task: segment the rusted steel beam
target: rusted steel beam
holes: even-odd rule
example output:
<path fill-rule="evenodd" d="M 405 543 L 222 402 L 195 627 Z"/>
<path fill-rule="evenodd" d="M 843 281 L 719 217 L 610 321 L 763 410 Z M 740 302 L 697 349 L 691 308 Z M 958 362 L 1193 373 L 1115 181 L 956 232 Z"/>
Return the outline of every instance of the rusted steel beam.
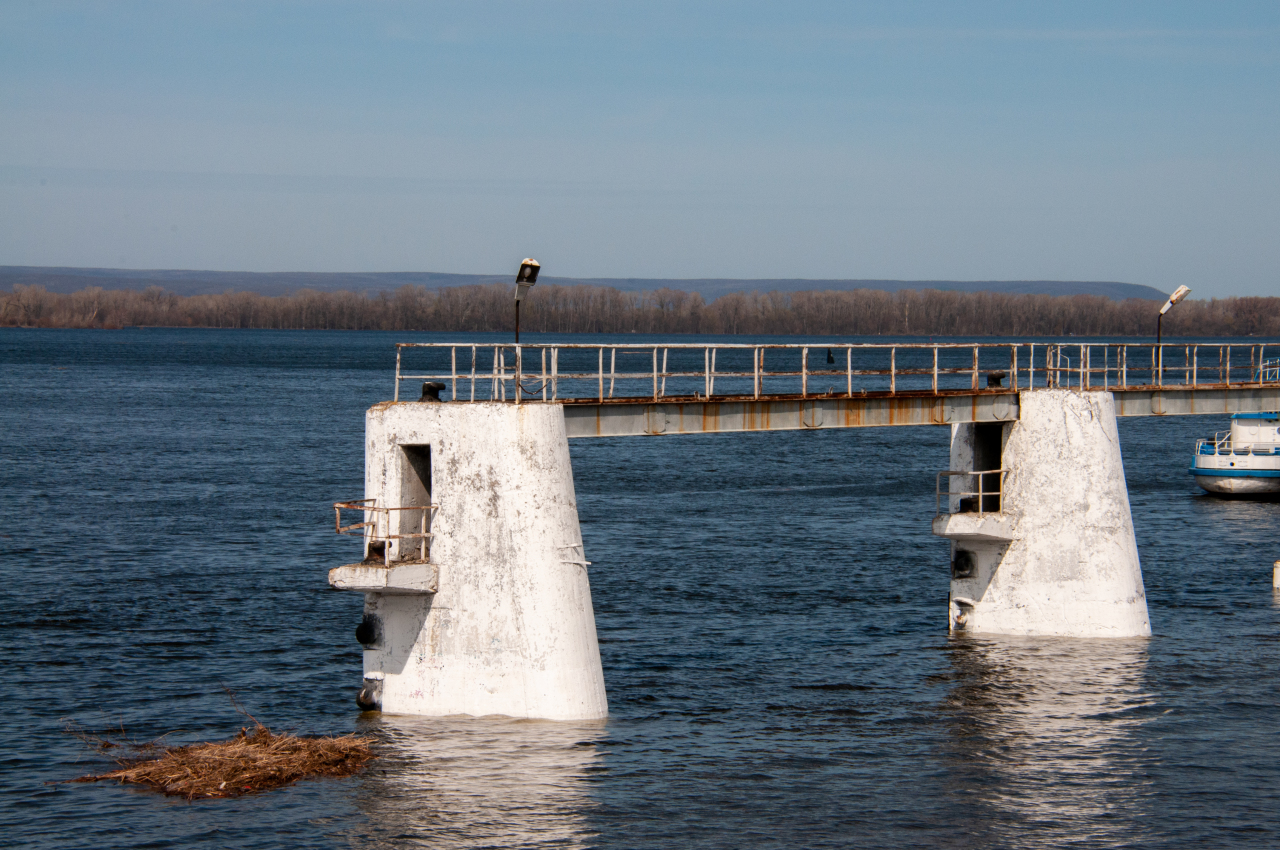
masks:
<path fill-rule="evenodd" d="M 624 399 L 563 401 L 568 437 L 720 433 L 774 430 L 951 424 L 1015 420 L 1019 414 L 1018 394 L 1010 391 L 980 391 L 975 392 L 874 394 L 801 398 L 797 396 L 750 398 L 668 399 L 656 403 Z M 1111 388 L 1119 416 L 1176 415 L 1217 415 L 1280 410 L 1280 387 L 1273 385 L 1248 387 L 1219 385 L 1192 387 L 1147 387 L 1124 389 Z"/>
<path fill-rule="evenodd" d="M 1113 389 L 1118 416 L 1177 415 L 1227 415 L 1237 413 L 1280 411 L 1280 387 L 1273 384 L 1248 386 L 1233 385 L 1229 388 L 1223 385 L 1189 387 L 1181 386 L 1148 387 L 1128 389 Z"/>
<path fill-rule="evenodd" d="M 955 423 L 1006 421 L 1018 418 L 1018 395 L 1012 392 L 983 392 L 936 395 L 928 393 L 870 394 L 856 397 L 754 398 L 646 402 L 567 403 L 563 407 L 568 437 L 656 435 L 914 425 L 949 425 Z"/>

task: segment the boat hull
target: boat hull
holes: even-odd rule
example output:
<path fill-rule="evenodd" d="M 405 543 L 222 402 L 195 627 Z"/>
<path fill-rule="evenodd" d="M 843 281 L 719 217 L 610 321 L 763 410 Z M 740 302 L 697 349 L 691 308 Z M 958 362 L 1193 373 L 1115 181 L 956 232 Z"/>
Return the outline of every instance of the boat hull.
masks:
<path fill-rule="evenodd" d="M 1193 470 L 1192 472 L 1198 485 L 1208 492 L 1223 495 L 1259 495 L 1280 494 L 1280 477 L 1270 477 L 1239 475 L 1226 476 L 1218 474 L 1202 474 L 1202 470 Z"/>

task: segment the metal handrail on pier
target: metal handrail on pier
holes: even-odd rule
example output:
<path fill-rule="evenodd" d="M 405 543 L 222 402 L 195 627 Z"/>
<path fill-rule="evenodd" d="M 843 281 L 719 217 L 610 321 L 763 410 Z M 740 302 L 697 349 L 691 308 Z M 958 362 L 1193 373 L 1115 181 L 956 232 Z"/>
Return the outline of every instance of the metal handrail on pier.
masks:
<path fill-rule="evenodd" d="M 988 513 L 999 513 L 1002 509 L 1004 479 L 1009 469 L 1001 469 L 977 471 L 942 471 L 937 473 L 935 492 L 936 498 L 935 511 L 937 515 L 956 513 L 975 513 L 981 516 Z M 952 482 L 957 477 L 976 479 L 977 489 L 961 490 L 953 489 Z M 947 511 L 943 510 L 943 498 L 947 498 Z M 994 476 L 994 489 L 987 487 Z M 943 484 L 944 477 L 948 483 L 944 491 Z M 953 510 L 952 499 L 957 500 Z"/>
<path fill-rule="evenodd" d="M 712 344 L 654 344 L 650 345 L 397 343 L 395 401 L 399 401 L 402 380 L 446 382 L 453 401 L 582 402 L 787 398 L 831 398 L 878 395 L 1014 392 L 1047 388 L 1088 390 L 1258 386 L 1280 382 L 1280 359 L 1265 359 L 1266 345 L 1107 343 Z M 406 370 L 405 357 L 411 357 L 426 368 Z"/>
<path fill-rule="evenodd" d="M 366 540 L 366 553 L 372 554 L 376 543 L 382 543 L 383 566 L 391 566 L 391 540 L 417 540 L 419 561 L 428 561 L 430 540 L 433 536 L 429 531 L 431 513 L 438 509 L 438 505 L 395 507 L 378 507 L 376 498 L 335 502 L 335 531 L 340 534 L 351 534 L 360 531 Z M 421 512 L 420 531 L 391 534 L 391 517 L 393 512 L 415 512 Z M 344 510 L 362 512 L 363 521 L 343 525 L 342 514 Z"/>

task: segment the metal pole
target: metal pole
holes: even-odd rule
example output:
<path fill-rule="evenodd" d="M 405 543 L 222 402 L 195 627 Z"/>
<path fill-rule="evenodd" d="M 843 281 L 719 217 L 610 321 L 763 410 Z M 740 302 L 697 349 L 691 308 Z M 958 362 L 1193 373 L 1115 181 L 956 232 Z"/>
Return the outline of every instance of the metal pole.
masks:
<path fill-rule="evenodd" d="M 517 299 L 515 303 L 515 343 L 519 345 L 520 323 L 520 303 Z"/>
<path fill-rule="evenodd" d="M 848 397 L 852 398 L 852 348 L 851 346 L 846 349 L 846 365 L 847 393 Z"/>
<path fill-rule="evenodd" d="M 654 347 L 652 354 L 653 378 L 653 398 L 655 402 L 658 400 L 658 348 Z"/>
<path fill-rule="evenodd" d="M 1157 380 L 1157 385 L 1162 385 L 1163 373 L 1163 363 L 1162 352 L 1160 348 L 1162 337 L 1162 325 L 1163 313 L 1158 314 L 1157 331 L 1157 348 L 1159 363 L 1159 376 Z"/>
<path fill-rule="evenodd" d="M 761 388 L 761 379 L 760 375 L 761 369 L 761 349 L 757 347 L 753 351 L 753 392 L 754 398 L 759 399 Z"/>

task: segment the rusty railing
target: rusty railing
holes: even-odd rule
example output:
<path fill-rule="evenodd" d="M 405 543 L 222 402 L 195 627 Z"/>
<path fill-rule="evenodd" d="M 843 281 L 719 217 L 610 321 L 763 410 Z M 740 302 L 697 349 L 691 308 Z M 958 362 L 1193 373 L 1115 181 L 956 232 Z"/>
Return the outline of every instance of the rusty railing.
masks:
<path fill-rule="evenodd" d="M 999 513 L 1002 509 L 1004 480 L 1009 470 L 1003 468 L 994 470 L 972 471 L 944 471 L 937 473 L 935 492 L 936 496 L 935 511 L 937 515 L 960 513 L 976 513 L 980 516 L 989 513 Z M 966 478 L 976 481 L 976 489 L 954 489 L 954 483 L 957 478 Z M 943 498 L 947 499 L 947 511 L 943 511 Z M 945 478 L 948 486 L 944 489 L 943 484 Z"/>
<path fill-rule="evenodd" d="M 710 344 L 591 345 L 587 344 L 514 345 L 510 344 L 397 343 L 395 401 L 399 401 L 402 380 L 445 382 L 453 401 L 588 402 L 730 398 L 845 397 L 868 394 L 1010 392 L 1047 388 L 1083 389 L 1134 389 L 1177 386 L 1254 386 L 1280 382 L 1280 361 L 1265 358 L 1266 345 L 1107 343 Z M 416 370 L 405 367 L 407 358 L 421 365 Z"/>
<path fill-rule="evenodd" d="M 410 560 L 400 549 L 400 540 L 417 540 L 417 552 L 419 561 L 428 561 L 431 535 L 429 531 L 431 514 L 438 509 L 438 505 L 398 507 L 378 507 L 376 498 L 335 502 L 335 531 L 340 534 L 353 534 L 359 531 L 364 537 L 366 562 L 380 556 L 385 567 L 393 564 L 393 548 L 395 552 L 394 561 Z M 397 527 L 398 533 L 392 533 L 392 516 L 398 512 L 421 512 L 419 531 L 405 532 L 402 527 Z M 362 520 L 344 525 L 342 515 L 343 510 L 362 512 Z"/>

